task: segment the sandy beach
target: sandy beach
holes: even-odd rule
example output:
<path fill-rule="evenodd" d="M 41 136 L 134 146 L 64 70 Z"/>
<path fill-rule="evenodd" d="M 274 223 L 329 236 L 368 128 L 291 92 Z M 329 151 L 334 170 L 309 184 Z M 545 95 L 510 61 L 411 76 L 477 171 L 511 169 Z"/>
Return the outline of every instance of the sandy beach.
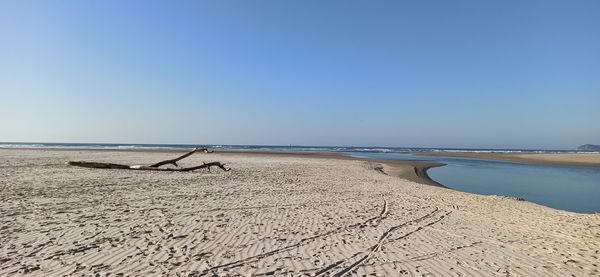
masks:
<path fill-rule="evenodd" d="M 506 197 L 474 195 L 427 184 L 411 164 L 360 160 L 326 155 L 219 153 L 193 155 L 181 162 L 182 167 L 220 160 L 231 167 L 231 171 L 160 172 L 81 168 L 64 165 L 68 160 L 80 160 L 129 164 L 150 164 L 177 156 L 173 152 L 46 150 L 0 149 L 0 276 L 124 275 L 143 276 L 165 275 L 194 276 L 344 276 L 348 275 L 397 276 L 600 276 L 600 214 L 580 214 L 557 210 Z"/>
<path fill-rule="evenodd" d="M 600 167 L 600 154 L 596 153 L 517 153 L 485 153 L 463 152 L 427 152 L 418 154 L 422 156 L 437 156 L 456 157 L 473 158 L 495 160 L 507 161 L 525 163 L 562 165 L 573 166 L 577 166 Z"/>

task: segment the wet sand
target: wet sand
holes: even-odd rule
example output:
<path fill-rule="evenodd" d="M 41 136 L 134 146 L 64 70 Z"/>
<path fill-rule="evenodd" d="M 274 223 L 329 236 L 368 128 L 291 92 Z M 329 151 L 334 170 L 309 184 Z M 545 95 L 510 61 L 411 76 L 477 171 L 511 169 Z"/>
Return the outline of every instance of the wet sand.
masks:
<path fill-rule="evenodd" d="M 329 156 L 231 153 L 197 154 L 181 162 L 182 167 L 213 161 L 226 162 L 233 171 L 159 172 L 79 168 L 64 165 L 67 160 L 83 160 L 129 164 L 149 164 L 177 156 L 170 152 L 113 151 L 68 151 L 1 149 L 0 156 L 0 275 L 56 276 L 69 275 L 124 275 L 244 276 L 319 275 L 439 276 L 456 275 L 479 276 L 512 275 L 535 276 L 599 276 L 598 260 L 600 245 L 600 214 L 580 214 L 556 210 L 506 197 L 475 195 L 418 183 L 393 176 L 416 171 L 410 166 L 393 167 L 385 163 Z"/>
<path fill-rule="evenodd" d="M 525 163 L 558 165 L 577 166 L 600 167 L 600 154 L 592 153 L 550 153 L 538 154 L 492 153 L 453 152 L 428 152 L 416 154 L 422 156 L 433 156 L 458 157 L 482 159 L 506 161 Z"/>
<path fill-rule="evenodd" d="M 431 185 L 441 187 L 446 187 L 430 178 L 427 172 L 430 168 L 442 166 L 446 164 L 433 162 L 404 160 L 384 160 L 361 158 L 353 157 L 337 153 L 307 152 L 283 152 L 245 151 L 227 151 L 225 152 L 218 152 L 224 155 L 239 155 L 239 154 L 251 156 L 274 157 L 294 157 L 317 158 L 337 159 L 346 160 L 355 160 L 364 161 L 378 171 L 384 174 L 397 177 L 418 183 L 427 185 Z"/>

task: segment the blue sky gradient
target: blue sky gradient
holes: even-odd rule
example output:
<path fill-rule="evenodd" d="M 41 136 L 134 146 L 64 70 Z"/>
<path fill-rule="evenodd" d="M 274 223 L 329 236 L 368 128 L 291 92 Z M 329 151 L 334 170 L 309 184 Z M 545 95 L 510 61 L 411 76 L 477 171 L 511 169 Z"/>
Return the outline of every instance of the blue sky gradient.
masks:
<path fill-rule="evenodd" d="M 600 1 L 262 1 L 0 1 L 0 141 L 162 143 L 324 145 L 570 149 L 585 143 L 600 143 Z"/>

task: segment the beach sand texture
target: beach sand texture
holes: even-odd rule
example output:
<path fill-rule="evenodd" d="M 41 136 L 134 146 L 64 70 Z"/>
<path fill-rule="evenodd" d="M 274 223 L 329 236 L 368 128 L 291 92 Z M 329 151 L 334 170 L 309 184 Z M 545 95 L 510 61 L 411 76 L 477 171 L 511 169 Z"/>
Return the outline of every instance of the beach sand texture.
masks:
<path fill-rule="evenodd" d="M 377 163 L 358 160 L 265 155 L 219 154 L 195 155 L 183 161 L 181 165 L 193 165 L 206 161 L 223 161 L 233 168 L 231 172 L 147 172 L 77 168 L 64 165 L 66 160 L 86 160 L 135 164 L 148 164 L 173 157 L 173 153 L 141 152 L 22 150 L 0 150 L 0 275 L 55 276 L 69 275 L 118 274 L 147 276 L 166 274 L 224 276 L 239 275 L 344 276 L 348 274 L 394 276 L 600 276 L 600 214 L 579 214 L 556 210 L 505 197 L 476 195 L 416 183 L 380 173 Z"/>
<path fill-rule="evenodd" d="M 596 153 L 523 153 L 485 153 L 463 152 L 425 152 L 418 155 L 425 156 L 435 156 L 458 157 L 485 159 L 507 161 L 524 163 L 561 165 L 574 166 L 600 167 L 600 154 Z"/>

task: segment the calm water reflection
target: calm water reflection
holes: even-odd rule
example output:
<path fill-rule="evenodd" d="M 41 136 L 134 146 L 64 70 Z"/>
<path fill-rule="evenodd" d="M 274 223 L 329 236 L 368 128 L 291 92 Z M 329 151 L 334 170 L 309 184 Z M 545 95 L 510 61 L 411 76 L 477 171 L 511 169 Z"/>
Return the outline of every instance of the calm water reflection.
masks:
<path fill-rule="evenodd" d="M 587 213 L 600 211 L 600 168 L 525 164 L 464 158 L 426 157 L 395 153 L 348 153 L 354 156 L 382 159 L 401 160 L 420 160 L 447 163 L 444 167 L 433 168 L 428 171 L 430 177 L 448 187 L 462 191 L 487 195 L 503 195 L 523 198 L 529 201 L 554 208 L 577 212 Z"/>

